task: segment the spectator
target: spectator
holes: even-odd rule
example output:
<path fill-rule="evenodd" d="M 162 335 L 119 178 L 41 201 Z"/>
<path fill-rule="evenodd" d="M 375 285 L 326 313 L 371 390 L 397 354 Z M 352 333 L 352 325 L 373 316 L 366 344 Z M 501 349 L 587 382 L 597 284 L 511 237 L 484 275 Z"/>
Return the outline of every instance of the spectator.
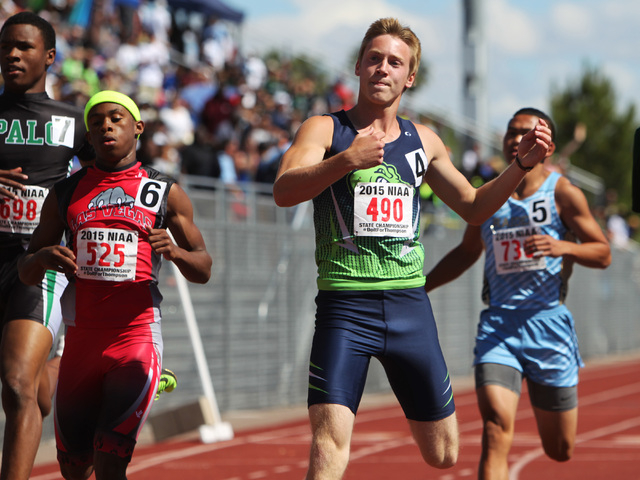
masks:
<path fill-rule="evenodd" d="M 179 152 L 181 163 L 181 171 L 186 174 L 203 176 L 215 178 L 220 178 L 221 174 L 220 164 L 218 158 L 210 140 L 210 135 L 202 125 L 196 129 L 193 142 L 189 145 L 182 147 Z"/>
<path fill-rule="evenodd" d="M 141 24 L 144 30 L 154 35 L 157 39 L 165 44 L 169 44 L 169 32 L 171 28 L 171 17 L 166 0 L 143 0 L 142 4 L 139 10 L 139 15 Z"/>
<path fill-rule="evenodd" d="M 195 127 L 185 100 L 179 96 L 175 96 L 169 106 L 162 107 L 159 112 L 159 118 L 165 126 L 169 139 L 170 143 L 180 148 L 190 144 L 194 141 L 194 129 Z"/>
<path fill-rule="evenodd" d="M 476 141 L 472 147 L 464 152 L 462 158 L 462 173 L 468 178 L 466 179 L 471 179 L 475 174 L 478 167 L 481 161 L 480 156 L 480 146 Z"/>
<path fill-rule="evenodd" d="M 256 182 L 273 184 L 275 180 L 280 161 L 284 152 L 291 146 L 291 135 L 285 130 L 278 131 L 278 139 L 276 144 L 270 145 L 266 143 L 260 144 L 259 151 L 263 152 L 260 156 L 260 162 L 257 168 L 255 179 Z"/>
<path fill-rule="evenodd" d="M 225 94 L 223 88 L 218 88 L 217 92 L 204 104 L 201 117 L 201 121 L 208 131 L 214 138 L 219 137 L 224 137 L 229 136 L 222 133 L 231 130 L 231 123 L 235 107 L 230 100 Z"/>
<path fill-rule="evenodd" d="M 606 222 L 607 237 L 612 246 L 618 249 L 626 249 L 629 247 L 630 235 L 630 229 L 628 224 L 623 215 L 621 215 L 619 209 L 611 207 L 609 211 Z"/>

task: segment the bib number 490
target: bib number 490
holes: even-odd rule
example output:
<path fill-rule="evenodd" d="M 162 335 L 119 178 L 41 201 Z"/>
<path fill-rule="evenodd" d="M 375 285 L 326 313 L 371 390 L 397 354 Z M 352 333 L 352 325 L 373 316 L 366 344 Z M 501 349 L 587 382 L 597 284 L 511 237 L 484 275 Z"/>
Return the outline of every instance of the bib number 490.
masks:
<path fill-rule="evenodd" d="M 413 235 L 412 217 L 413 211 L 413 186 L 397 183 L 387 183 L 369 182 L 358 184 L 355 190 L 354 201 L 354 235 L 359 236 L 377 236 L 409 238 Z"/>
<path fill-rule="evenodd" d="M 397 198 L 393 199 L 393 202 L 390 198 L 384 197 L 379 199 L 379 197 L 372 197 L 368 206 L 366 212 L 370 217 L 371 221 L 375 222 L 379 221 L 384 222 L 388 222 L 393 217 L 394 222 L 401 222 L 403 218 L 403 203 L 401 199 Z M 380 214 L 380 220 L 378 217 Z"/>

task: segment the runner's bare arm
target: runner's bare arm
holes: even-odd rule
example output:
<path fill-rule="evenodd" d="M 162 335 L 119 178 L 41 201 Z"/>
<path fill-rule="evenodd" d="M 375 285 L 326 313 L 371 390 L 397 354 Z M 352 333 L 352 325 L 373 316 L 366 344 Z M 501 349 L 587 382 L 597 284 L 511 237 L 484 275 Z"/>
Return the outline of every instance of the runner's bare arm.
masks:
<path fill-rule="evenodd" d="M 451 162 L 441 141 L 431 130 L 423 126 L 419 126 L 419 131 L 423 144 L 428 146 L 427 154 L 430 159 L 429 167 L 425 175 L 425 179 L 438 197 L 464 219 L 468 223 L 479 226 L 504 204 L 522 180 L 526 173 L 514 163 L 502 172 L 499 177 L 487 183 L 476 189 L 470 184 Z M 524 166 L 532 166 L 544 159 L 551 143 L 551 132 L 544 120 L 540 119 L 540 123 L 524 136 L 518 147 L 518 154 Z"/>
<path fill-rule="evenodd" d="M 314 198 L 335 182 L 352 170 L 372 167 L 382 163 L 384 151 L 383 132 L 374 132 L 373 126 L 366 128 L 359 132 L 349 148 L 329 158 L 324 159 L 331 146 L 333 131 L 333 120 L 327 116 L 315 116 L 305 121 L 298 131 L 291 146 L 283 156 L 273 189 L 274 199 L 277 205 L 285 207 L 295 205 Z"/>
<path fill-rule="evenodd" d="M 32 235 L 26 255 L 21 258 L 18 263 L 19 275 L 22 282 L 28 285 L 34 285 L 40 282 L 47 270 L 53 270 L 67 274 L 72 276 L 78 270 L 75 261 L 75 256 L 70 248 L 59 245 L 64 231 L 64 226 L 58 211 L 58 204 L 55 191 L 51 190 L 46 198 L 41 211 L 40 222 Z"/>
<path fill-rule="evenodd" d="M 557 240 L 548 235 L 533 235 L 525 241 L 525 249 L 527 253 L 535 252 L 547 256 L 556 257 L 563 256 L 583 266 L 593 268 L 607 268 L 611 262 L 611 251 L 609 243 L 602 229 L 593 216 L 590 209 L 586 198 L 581 190 L 570 182 L 567 178 L 563 177 L 558 182 L 555 193 L 556 202 L 560 216 L 579 242 L 561 240 Z"/>
<path fill-rule="evenodd" d="M 465 231 L 461 242 L 442 258 L 431 270 L 426 276 L 425 289 L 427 293 L 440 286 L 452 281 L 460 276 L 474 264 L 480 257 L 484 249 L 481 234 L 481 228 L 478 226 L 468 225 Z"/>
<path fill-rule="evenodd" d="M 211 273 L 212 259 L 207 251 L 203 236 L 193 220 L 193 207 L 189 198 L 181 187 L 177 184 L 173 184 L 169 193 L 168 202 L 168 228 L 177 243 L 174 243 L 166 229 L 149 229 L 149 241 L 154 251 L 158 254 L 162 254 L 166 260 L 173 261 L 187 280 L 196 283 L 205 283 L 209 280 Z"/>

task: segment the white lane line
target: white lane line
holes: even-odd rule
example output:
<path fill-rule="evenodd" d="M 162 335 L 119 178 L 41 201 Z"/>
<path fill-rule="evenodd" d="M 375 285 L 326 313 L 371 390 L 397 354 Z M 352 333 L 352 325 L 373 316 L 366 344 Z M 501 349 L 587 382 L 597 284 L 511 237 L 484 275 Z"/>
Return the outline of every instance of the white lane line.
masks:
<path fill-rule="evenodd" d="M 596 429 L 579 435 L 576 439 L 576 445 L 584 442 L 609 435 L 615 433 L 633 428 L 640 425 L 640 417 L 635 417 L 621 422 Z M 509 480 L 518 480 L 521 471 L 530 463 L 538 457 L 544 456 L 544 452 L 542 448 L 537 448 L 524 455 L 510 467 L 510 471 Z"/>
<path fill-rule="evenodd" d="M 309 434 L 309 426 L 288 427 L 219 443 L 191 446 L 172 451 L 166 451 L 161 454 L 153 453 L 135 457 L 128 469 L 128 473 L 135 473 L 161 464 L 171 460 L 178 460 L 201 454 L 245 444 L 272 441 L 296 435 Z M 579 406 L 588 405 L 601 402 L 640 391 L 640 384 L 633 384 L 580 398 Z M 363 423 L 397 416 L 402 417 L 402 412 L 398 412 L 397 406 L 383 408 L 383 410 L 395 410 L 395 414 L 389 415 L 377 409 L 371 412 L 364 411 L 358 414 L 357 423 Z M 389 450 L 404 445 L 409 444 L 413 441 L 411 435 L 380 445 L 387 446 L 383 449 L 377 449 L 369 453 L 366 451 L 358 452 L 358 459 L 385 450 Z M 459 424 L 460 433 L 482 428 L 482 421 L 473 421 Z M 470 403 L 475 400 L 475 393 L 466 392 L 460 395 L 460 400 L 456 399 L 456 403 L 461 405 Z M 51 473 L 32 477 L 32 480 L 49 480 L 61 478 L 59 473 Z M 526 418 L 533 415 L 530 409 L 519 414 L 518 419 Z"/>

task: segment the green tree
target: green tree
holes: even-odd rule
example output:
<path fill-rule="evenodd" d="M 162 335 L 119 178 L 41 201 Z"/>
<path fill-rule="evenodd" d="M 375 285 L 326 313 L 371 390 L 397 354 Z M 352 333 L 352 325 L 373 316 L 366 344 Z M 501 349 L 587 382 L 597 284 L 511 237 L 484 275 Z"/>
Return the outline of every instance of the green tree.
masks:
<path fill-rule="evenodd" d="M 635 106 L 629 105 L 619 111 L 616 93 L 610 80 L 597 68 L 585 65 L 581 78 L 569 82 L 565 90 L 552 86 L 551 113 L 557 128 L 556 144 L 559 148 L 571 141 L 575 127 L 579 123 L 585 124 L 587 133 L 586 140 L 571 156 L 570 163 L 603 178 L 606 189 L 616 189 L 620 203 L 631 206 L 631 157 L 633 138 L 636 127 Z"/>

